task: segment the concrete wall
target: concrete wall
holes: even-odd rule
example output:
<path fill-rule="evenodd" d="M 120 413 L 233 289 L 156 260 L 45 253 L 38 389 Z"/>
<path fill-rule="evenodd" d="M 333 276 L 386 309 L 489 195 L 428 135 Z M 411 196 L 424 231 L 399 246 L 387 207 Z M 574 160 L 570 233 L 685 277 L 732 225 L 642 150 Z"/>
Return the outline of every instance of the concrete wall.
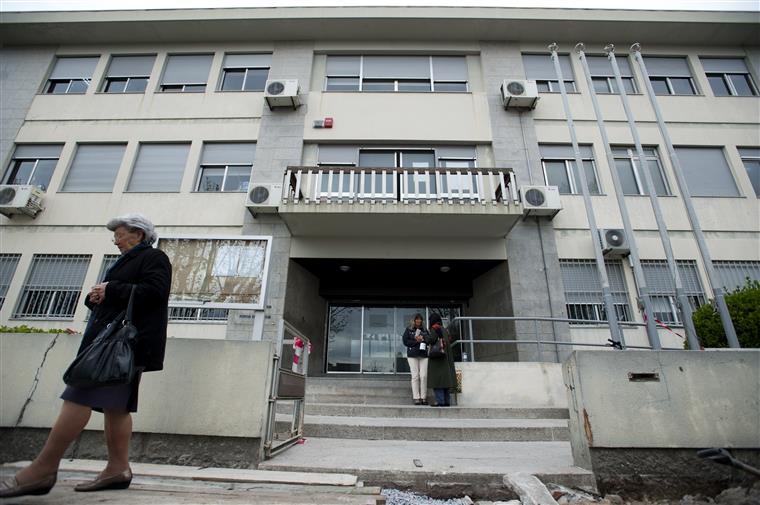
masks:
<path fill-rule="evenodd" d="M 503 262 L 472 281 L 473 296 L 469 301 L 466 316 L 486 316 L 490 317 L 505 316 L 512 316 L 511 295 L 510 283 L 507 262 Z M 462 349 L 472 354 L 471 359 L 475 359 L 480 362 L 485 361 L 518 361 L 515 344 L 473 344 L 474 350 L 468 344 L 464 344 Z M 502 321 L 472 321 L 473 334 L 468 337 L 476 340 L 493 339 L 515 339 L 514 323 Z M 469 323 L 465 321 L 463 335 L 468 336 Z"/>
<path fill-rule="evenodd" d="M 636 475 L 651 474 L 652 482 L 665 482 L 671 477 L 679 485 L 708 486 L 712 477 L 695 472 L 698 449 L 712 447 L 759 450 L 760 439 L 760 350 L 717 350 L 704 352 L 676 351 L 627 351 L 623 352 L 577 351 L 562 365 L 570 412 L 571 442 L 575 464 L 595 472 L 602 489 L 623 489 Z M 630 374 L 659 374 L 656 380 L 632 381 Z"/>
<path fill-rule="evenodd" d="M 270 386 L 273 345 L 267 342 L 220 341 L 193 339 L 170 339 L 167 345 L 165 369 L 160 372 L 143 374 L 141 382 L 138 414 L 134 415 L 134 433 L 165 434 L 202 438 L 211 437 L 229 437 L 239 439 L 241 444 L 249 440 L 260 439 L 265 429 L 268 392 Z M 82 336 L 75 334 L 36 334 L 0 333 L 0 428 L 49 428 L 54 421 L 62 403 L 59 396 L 65 386 L 60 377 L 75 355 Z M 103 417 L 95 412 L 86 430 L 101 430 Z"/>
<path fill-rule="evenodd" d="M 319 295 L 319 279 L 298 263 L 291 261 L 288 270 L 286 302 L 284 318 L 309 338 L 312 344 L 312 351 L 309 356 L 309 376 L 324 375 L 324 367 L 326 348 L 325 326 L 327 313 L 327 301 Z"/>
<path fill-rule="evenodd" d="M 567 408 L 567 400 L 562 381 L 562 369 L 560 364 L 552 363 L 509 363 L 457 362 L 456 367 L 462 374 L 462 393 L 457 396 L 458 406 L 495 406 L 522 408 Z"/>

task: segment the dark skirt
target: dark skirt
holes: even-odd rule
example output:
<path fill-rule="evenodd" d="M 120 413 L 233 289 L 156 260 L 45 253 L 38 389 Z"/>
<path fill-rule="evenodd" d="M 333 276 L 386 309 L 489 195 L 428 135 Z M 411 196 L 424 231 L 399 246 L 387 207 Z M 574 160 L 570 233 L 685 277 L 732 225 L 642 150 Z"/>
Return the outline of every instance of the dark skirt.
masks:
<path fill-rule="evenodd" d="M 90 407 L 94 410 L 100 412 L 104 410 L 117 410 L 129 412 L 136 412 L 138 402 L 139 386 L 141 375 L 139 372 L 133 381 L 128 384 L 89 389 L 67 386 L 60 398 L 67 401 Z"/>

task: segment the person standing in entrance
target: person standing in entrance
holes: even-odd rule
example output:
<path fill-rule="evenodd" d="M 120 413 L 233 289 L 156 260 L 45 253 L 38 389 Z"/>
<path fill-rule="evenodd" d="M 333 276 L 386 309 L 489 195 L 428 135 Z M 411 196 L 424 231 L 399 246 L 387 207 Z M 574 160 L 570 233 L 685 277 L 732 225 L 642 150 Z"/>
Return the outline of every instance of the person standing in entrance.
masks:
<path fill-rule="evenodd" d="M 426 405 L 427 385 L 427 368 L 428 364 L 427 349 L 431 339 L 430 334 L 423 324 L 424 320 L 421 314 L 417 313 L 411 322 L 410 326 L 406 328 L 402 338 L 404 344 L 407 348 L 407 359 L 410 367 L 413 398 L 415 405 Z"/>
<path fill-rule="evenodd" d="M 442 320 L 440 314 L 432 313 L 429 319 L 430 325 L 430 332 L 434 346 L 436 342 L 440 342 L 440 346 L 444 356 L 433 357 L 429 358 L 428 369 L 428 382 L 435 394 L 437 407 L 446 407 L 450 406 L 450 389 L 456 388 L 456 375 L 453 357 L 450 346 L 453 341 L 447 329 L 442 326 Z"/>
<path fill-rule="evenodd" d="M 133 322 L 138 332 L 133 348 L 135 367 L 144 372 L 162 370 L 167 337 L 168 305 L 171 282 L 172 268 L 166 253 L 152 247 L 157 237 L 153 224 L 141 214 L 129 214 L 109 220 L 105 228 L 113 232 L 113 242 L 122 254 L 108 270 L 103 281 L 90 289 L 84 303 L 92 312 L 83 336 L 79 352 L 85 349 L 104 328 L 125 311 L 134 285 L 134 313 Z M 65 451 L 87 425 L 93 410 L 104 413 L 104 428 L 108 457 L 107 465 L 94 480 L 74 486 L 75 491 L 84 492 L 128 488 L 133 478 L 129 463 L 129 445 L 132 432 L 132 412 L 136 412 L 140 377 L 138 372 L 132 383 L 89 389 L 67 386 L 61 396 L 63 404 L 44 446 L 32 463 L 10 478 L 0 483 L 0 498 L 47 494 L 56 483 L 58 468 Z"/>

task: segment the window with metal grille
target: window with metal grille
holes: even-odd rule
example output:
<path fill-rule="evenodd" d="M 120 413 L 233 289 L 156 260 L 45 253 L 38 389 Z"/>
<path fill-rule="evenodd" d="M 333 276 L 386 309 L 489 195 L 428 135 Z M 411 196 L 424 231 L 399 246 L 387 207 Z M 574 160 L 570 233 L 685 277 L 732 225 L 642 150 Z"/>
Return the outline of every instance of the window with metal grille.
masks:
<path fill-rule="evenodd" d="M 58 144 L 29 144 L 16 146 L 11 162 L 2 180 L 4 184 L 17 185 L 34 185 L 46 192 L 53 173 L 58 161 L 62 145 Z"/>
<path fill-rule="evenodd" d="M 325 91 L 378 91 L 401 92 L 468 92 L 468 72 L 466 58 L 462 56 L 410 56 L 392 55 L 388 56 L 330 55 L 327 57 L 325 87 Z"/>
<path fill-rule="evenodd" d="M 108 271 L 118 259 L 120 255 L 115 254 L 113 255 L 104 255 L 103 260 L 97 279 L 97 283 L 103 282 L 105 276 Z"/>
<path fill-rule="evenodd" d="M 561 259 L 560 264 L 563 280 L 568 318 L 589 320 L 603 322 L 608 321 L 603 298 L 601 284 L 595 260 L 575 259 Z M 620 321 L 632 321 L 632 311 L 629 302 L 622 264 L 620 260 L 606 261 L 605 265 L 617 318 Z M 592 323 L 571 323 L 575 324 L 594 324 Z"/>
<path fill-rule="evenodd" d="M 169 307 L 169 321 L 225 321 L 228 319 L 229 309 L 219 308 L 180 307 Z"/>
<path fill-rule="evenodd" d="M 538 92 L 560 92 L 559 83 L 556 72 L 555 67 L 550 54 L 523 54 L 522 59 L 527 79 L 536 80 Z M 558 58 L 565 86 L 567 92 L 571 93 L 577 91 L 571 61 L 569 55 L 565 54 L 559 54 Z"/>
<path fill-rule="evenodd" d="M 722 287 L 724 287 L 728 292 L 744 286 L 748 279 L 760 282 L 760 261 L 713 261 L 714 268 Z"/>
<path fill-rule="evenodd" d="M 677 308 L 674 283 L 673 277 L 665 260 L 642 260 L 641 265 L 651 297 L 655 318 L 661 322 L 678 325 L 682 324 Z M 693 310 L 698 308 L 707 301 L 699 278 L 696 261 L 692 260 L 676 260 L 677 266 L 685 293 Z"/>
<path fill-rule="evenodd" d="M 67 255 L 35 254 L 17 306 L 12 318 L 49 319 L 69 319 L 73 317 L 82 288 L 83 283 L 90 261 L 91 255 Z"/>
<path fill-rule="evenodd" d="M 0 254 L 0 308 L 2 308 L 7 292 L 21 256 L 21 254 Z"/>

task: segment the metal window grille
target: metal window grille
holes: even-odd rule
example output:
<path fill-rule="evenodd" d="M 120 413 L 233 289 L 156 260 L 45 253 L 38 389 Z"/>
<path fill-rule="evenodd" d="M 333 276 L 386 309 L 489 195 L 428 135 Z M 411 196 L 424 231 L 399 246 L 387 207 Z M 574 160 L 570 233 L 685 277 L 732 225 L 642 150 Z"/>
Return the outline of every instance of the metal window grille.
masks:
<path fill-rule="evenodd" d="M 721 284 L 726 290 L 730 291 L 744 286 L 747 279 L 756 281 L 760 281 L 760 261 L 714 261 L 713 264 Z"/>
<path fill-rule="evenodd" d="M 0 308 L 2 308 L 7 292 L 21 256 L 21 254 L 0 254 Z"/>
<path fill-rule="evenodd" d="M 665 260 L 641 260 L 642 268 L 651 296 L 655 318 L 661 322 L 680 325 L 682 322 L 679 316 L 676 303 L 674 281 Z M 685 293 L 693 310 L 706 303 L 706 298 L 700 282 L 696 262 L 692 260 L 677 260 L 677 265 Z"/>
<path fill-rule="evenodd" d="M 73 317 L 82 288 L 84 278 L 90 261 L 91 255 L 55 255 L 42 254 L 34 256 L 17 306 L 12 318 L 59 319 L 69 319 Z"/>
<path fill-rule="evenodd" d="M 113 254 L 115 255 L 104 255 L 102 264 L 100 270 L 98 274 L 97 281 L 98 283 L 103 282 L 105 276 L 108 271 L 118 259 L 120 255 Z"/>
<path fill-rule="evenodd" d="M 568 317 L 574 319 L 584 319 L 596 321 L 608 321 L 602 294 L 601 284 L 598 273 L 595 260 L 566 259 L 559 261 L 563 278 Z M 632 311 L 628 299 L 628 295 L 621 260 L 605 262 L 610 287 L 617 318 L 622 321 L 632 321 Z"/>
<path fill-rule="evenodd" d="M 169 321 L 227 321 L 230 309 L 216 308 L 182 307 L 181 307 L 170 307 L 169 312 Z"/>

